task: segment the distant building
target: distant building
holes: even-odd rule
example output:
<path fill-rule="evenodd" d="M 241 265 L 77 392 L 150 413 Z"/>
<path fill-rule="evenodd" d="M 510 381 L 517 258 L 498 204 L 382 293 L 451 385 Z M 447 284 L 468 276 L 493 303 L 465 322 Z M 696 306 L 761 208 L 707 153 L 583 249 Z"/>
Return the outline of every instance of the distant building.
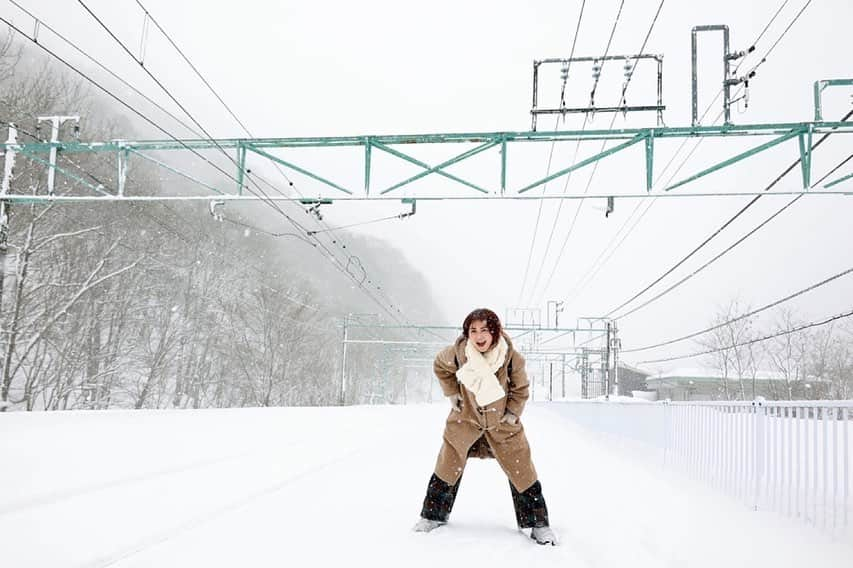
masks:
<path fill-rule="evenodd" d="M 632 391 L 644 391 L 648 390 L 647 385 L 647 378 L 651 376 L 651 372 L 636 367 L 620 361 L 618 368 L 618 373 L 619 391 L 621 395 L 628 396 L 632 396 Z"/>
<path fill-rule="evenodd" d="M 666 399 L 682 401 L 693 400 L 752 400 L 756 395 L 771 400 L 789 400 L 819 399 L 826 396 L 827 382 L 818 379 L 802 381 L 787 381 L 782 373 L 767 371 L 758 371 L 756 375 L 740 378 L 731 376 L 724 378 L 718 369 L 700 368 L 677 368 L 665 373 L 649 376 L 645 379 L 648 389 L 658 392 L 658 400 Z"/>

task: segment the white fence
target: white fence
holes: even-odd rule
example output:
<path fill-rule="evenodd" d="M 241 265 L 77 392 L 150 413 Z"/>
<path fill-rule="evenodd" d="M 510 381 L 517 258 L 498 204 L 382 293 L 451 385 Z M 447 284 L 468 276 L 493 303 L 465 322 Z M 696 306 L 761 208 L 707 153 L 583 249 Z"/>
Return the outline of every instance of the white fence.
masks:
<path fill-rule="evenodd" d="M 590 429 L 641 443 L 668 468 L 674 468 L 730 494 L 756 510 L 772 510 L 834 534 L 846 533 L 851 530 L 851 485 L 850 459 L 853 454 L 853 401 L 757 402 L 685 402 L 631 403 L 590 401 L 567 402 L 572 406 L 570 414 L 580 424 Z"/>

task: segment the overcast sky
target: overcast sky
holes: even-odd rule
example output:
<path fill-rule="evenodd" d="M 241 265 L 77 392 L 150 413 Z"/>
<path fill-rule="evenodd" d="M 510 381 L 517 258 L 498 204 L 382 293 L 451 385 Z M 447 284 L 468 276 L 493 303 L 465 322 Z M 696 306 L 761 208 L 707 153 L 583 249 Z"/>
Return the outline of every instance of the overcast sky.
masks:
<path fill-rule="evenodd" d="M 532 60 L 569 56 L 581 2 L 436 1 L 428 3 L 381 1 L 224 2 L 145 0 L 144 4 L 256 136 L 310 136 L 527 130 L 530 126 Z M 617 242 L 638 201 L 617 198 L 615 213 L 606 219 L 602 200 L 584 202 L 569 239 L 565 240 L 580 201 L 515 202 L 501 200 L 421 203 L 414 218 L 365 226 L 357 230 L 389 240 L 427 277 L 445 311 L 446 321 L 421 323 L 456 324 L 474 307 L 489 306 L 503 315 L 511 306 L 545 307 L 547 300 L 566 300 L 560 324 L 573 324 L 576 317 L 604 315 L 633 296 L 706 238 L 750 199 L 744 198 L 658 199 L 598 272 L 588 277 L 608 243 Z M 678 289 L 619 322 L 624 347 L 644 345 L 695 331 L 708 325 L 719 307 L 736 298 L 744 306 L 758 307 L 850 267 L 852 197 L 806 197 L 743 244 Z M 812 84 L 815 80 L 853 76 L 849 30 L 853 7 L 847 0 L 814 0 L 757 72 L 750 85 L 748 110 L 739 105 L 731 114 L 735 123 L 808 121 L 813 117 Z M 666 0 L 645 52 L 664 55 L 664 120 L 669 127 L 690 124 L 690 29 L 697 24 L 728 24 L 734 51 L 748 48 L 783 2 L 779 0 L 701 2 Z M 25 6 L 165 105 L 168 100 L 75 1 L 19 0 Z M 145 62 L 216 137 L 245 135 L 152 27 L 145 45 Z M 590 184 L 591 167 L 547 185 L 547 194 L 574 193 L 635 193 L 644 191 L 644 164 L 640 146 L 600 164 Z M 799 155 L 795 139 L 762 155 L 676 191 L 760 191 Z M 639 299 L 646 299 L 706 262 L 791 199 L 768 196 L 661 284 Z M 603 55 L 620 0 L 602 0 L 585 4 L 575 56 Z M 659 4 L 658 0 L 626 0 L 609 53 L 637 54 Z M 283 154 L 348 187 L 362 186 L 361 154 L 321 150 Z M 134 0 L 89 0 L 85 3 L 137 52 L 143 25 L 142 11 Z M 851 309 L 853 275 L 790 303 L 807 322 Z M 700 51 L 700 109 L 706 108 L 722 82 L 721 37 L 705 36 Z M 509 152 L 509 185 L 514 188 L 547 172 L 550 143 Z M 326 210 L 331 225 L 342 225 L 402 212 L 408 207 L 398 203 L 337 203 Z M 678 180 L 758 142 L 757 140 L 706 140 L 681 169 Z M 807 0 L 790 0 L 742 68 L 752 68 L 779 37 Z M 853 149 L 850 134 L 831 137 L 814 155 L 814 181 Z M 378 189 L 419 171 L 387 157 L 374 157 L 374 181 Z M 622 80 L 622 62 L 606 65 L 595 101 L 601 106 L 616 105 Z M 627 96 L 629 105 L 654 103 L 655 68 L 639 67 Z M 454 171 L 495 186 L 499 157 L 495 150 Z M 657 144 L 656 173 L 661 187 L 673 176 L 692 144 L 664 171 L 680 142 Z M 589 65 L 571 70 L 567 90 L 569 101 L 584 103 L 593 82 Z M 850 109 L 850 88 L 826 91 L 824 118 L 837 119 Z M 412 154 L 431 164 L 465 150 L 465 145 L 441 148 L 406 148 Z M 408 191 L 472 192 L 429 176 Z M 574 142 L 555 146 L 551 171 L 570 165 L 576 153 Z M 656 125 L 653 112 L 616 118 L 615 128 Z M 33 23 L 6 0 L 0 0 L 0 11 L 29 31 Z M 695 344 L 685 342 L 647 355 L 664 356 L 694 351 Z M 42 29 L 39 40 L 78 62 L 71 52 Z M 559 87 L 556 68 L 541 96 L 556 101 Z M 796 169 L 775 189 L 798 190 L 802 182 Z M 293 176 L 304 195 L 316 195 L 320 189 L 313 181 Z M 244 206 L 263 223 L 282 223 L 259 207 Z M 608 128 L 612 115 L 597 114 L 586 128 Z M 561 129 L 580 129 L 585 121 L 579 114 L 560 124 Z M 600 150 L 600 142 L 581 145 L 580 159 Z M 540 130 L 554 130 L 554 118 L 541 118 Z M 705 120 L 710 124 L 721 108 L 718 101 Z M 833 177 L 852 172 L 849 164 Z"/>

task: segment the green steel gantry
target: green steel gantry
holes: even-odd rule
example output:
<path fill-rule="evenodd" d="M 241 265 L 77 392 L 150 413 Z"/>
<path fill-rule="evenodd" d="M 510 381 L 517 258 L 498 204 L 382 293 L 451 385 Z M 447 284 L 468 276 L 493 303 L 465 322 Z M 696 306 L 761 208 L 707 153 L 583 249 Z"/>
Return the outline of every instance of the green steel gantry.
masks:
<path fill-rule="evenodd" d="M 244 138 L 139 141 L 117 140 L 102 142 L 68 141 L 0 144 L 7 157 L 17 155 L 42 165 L 94 192 L 89 195 L 62 196 L 25 194 L 8 189 L 0 195 L 0 199 L 10 201 L 66 200 L 71 201 L 189 199 L 257 200 L 257 196 L 245 194 L 248 155 L 254 155 L 315 180 L 325 192 L 313 189 L 311 194 L 328 201 L 394 198 L 388 194 L 430 175 L 439 175 L 474 191 L 458 197 L 559 198 L 604 197 L 596 194 L 523 195 L 551 181 L 635 146 L 644 147 L 645 163 L 644 189 L 650 193 L 653 184 L 655 141 L 663 139 L 769 137 L 771 138 L 669 185 L 658 196 L 796 138 L 802 174 L 802 189 L 809 190 L 811 181 L 811 152 L 813 136 L 827 133 L 848 134 L 853 132 L 853 123 L 816 120 L 812 122 L 736 125 L 638 128 L 634 129 L 500 132 L 243 139 Z M 616 145 L 578 162 L 558 169 L 549 175 L 530 180 L 515 188 L 507 187 L 508 150 L 510 146 L 542 142 L 570 142 L 610 141 Z M 290 158 L 271 153 L 278 150 L 313 148 L 320 149 L 362 147 L 364 169 L 363 188 L 332 181 L 325 175 L 298 165 Z M 204 195 L 133 196 L 126 193 L 127 164 L 132 156 L 145 160 L 194 182 L 209 192 Z M 219 187 L 152 156 L 151 152 L 200 151 L 225 150 L 234 162 L 234 176 Z M 110 188 L 95 184 L 50 158 L 58 149 L 66 156 L 85 154 L 113 154 L 116 166 L 116 187 Z M 500 181 L 498 187 L 487 187 L 449 172 L 447 168 L 492 149 L 500 150 Z M 379 190 L 371 185 L 372 157 L 373 151 L 380 151 L 422 168 L 421 172 Z M 412 146 L 463 143 L 477 145 L 433 166 L 403 151 Z M 820 116 L 820 92 L 829 85 L 853 85 L 853 80 L 819 81 L 815 86 L 815 115 Z M 446 195 L 440 196 L 419 190 L 406 193 L 406 199 L 455 199 Z M 850 178 L 845 177 L 826 183 L 824 189 Z M 748 195 L 744 193 L 715 192 L 707 195 Z M 615 197 L 643 197 L 642 192 Z"/>
<path fill-rule="evenodd" d="M 529 359 L 560 360 L 565 367 L 566 357 L 593 354 L 601 359 L 603 372 L 602 377 L 606 377 L 606 384 L 619 384 L 615 369 L 618 365 L 618 351 L 613 347 L 617 341 L 615 324 L 609 319 L 597 317 L 578 318 L 575 327 L 542 326 L 537 324 L 522 325 L 508 322 L 502 329 L 507 332 L 515 343 L 516 349 Z M 349 314 L 343 318 L 342 328 L 339 393 L 339 403 L 343 405 L 348 403 L 346 396 L 349 376 L 348 347 L 356 345 L 379 347 L 384 351 L 390 348 L 407 349 L 413 352 L 422 350 L 431 356 L 424 361 L 431 364 L 433 355 L 440 348 L 451 344 L 461 331 L 461 327 L 457 325 L 408 325 L 359 322 L 359 316 L 364 317 L 373 314 Z M 355 338 L 350 333 L 355 331 L 367 331 L 381 334 L 368 338 Z M 381 336 L 390 332 L 403 332 L 407 334 L 404 339 Z M 544 348 L 544 345 L 561 339 L 572 344 Z M 605 343 L 602 349 L 584 347 L 596 341 Z M 533 333 L 532 340 L 528 343 L 520 340 Z M 565 379 L 563 375 L 563 392 L 565 395 Z M 578 344 L 578 336 L 586 339 Z M 425 334 L 433 336 L 428 339 Z"/>

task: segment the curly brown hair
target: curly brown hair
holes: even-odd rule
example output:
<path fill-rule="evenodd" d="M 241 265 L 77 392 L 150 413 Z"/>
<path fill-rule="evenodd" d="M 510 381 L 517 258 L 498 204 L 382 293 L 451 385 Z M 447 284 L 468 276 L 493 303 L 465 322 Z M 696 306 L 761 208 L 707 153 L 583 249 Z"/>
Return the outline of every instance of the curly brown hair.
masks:
<path fill-rule="evenodd" d="M 465 319 L 463 323 L 463 336 L 467 339 L 469 336 L 469 331 L 471 326 L 474 321 L 485 321 L 490 334 L 492 338 L 492 345 L 497 345 L 502 333 L 502 325 L 496 313 L 489 309 L 485 308 L 480 308 L 472 311 Z"/>

